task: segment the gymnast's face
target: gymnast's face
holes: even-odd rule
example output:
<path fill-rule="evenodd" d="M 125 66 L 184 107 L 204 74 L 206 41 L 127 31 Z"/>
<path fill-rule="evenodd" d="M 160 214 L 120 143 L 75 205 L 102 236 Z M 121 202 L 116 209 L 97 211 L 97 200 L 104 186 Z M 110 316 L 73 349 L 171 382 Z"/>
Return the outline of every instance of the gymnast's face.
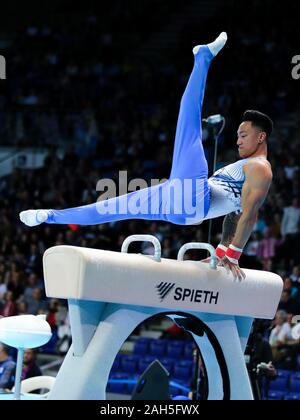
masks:
<path fill-rule="evenodd" d="M 251 124 L 253 122 L 247 121 L 242 123 L 239 127 L 238 132 L 238 138 L 237 143 L 240 157 L 243 159 L 248 158 L 255 154 L 259 149 L 260 145 L 264 142 L 266 138 L 266 134 L 256 127 Z"/>

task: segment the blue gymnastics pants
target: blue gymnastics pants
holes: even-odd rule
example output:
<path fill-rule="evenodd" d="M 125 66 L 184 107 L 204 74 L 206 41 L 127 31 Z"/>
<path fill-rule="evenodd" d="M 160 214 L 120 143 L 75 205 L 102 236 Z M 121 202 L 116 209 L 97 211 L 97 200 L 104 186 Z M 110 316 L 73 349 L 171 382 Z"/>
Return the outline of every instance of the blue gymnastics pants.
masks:
<path fill-rule="evenodd" d="M 55 224 L 67 224 L 92 225 L 132 219 L 137 219 L 168 222 L 179 225 L 192 225 L 200 222 L 207 215 L 210 203 L 210 193 L 208 183 L 208 167 L 202 144 L 202 129 L 201 118 L 207 75 L 213 56 L 207 46 L 201 46 L 194 58 L 194 66 L 186 88 L 181 101 L 177 127 L 171 173 L 169 180 L 161 184 L 103 201 L 79 207 L 61 210 L 49 210 L 49 215 L 46 223 Z"/>

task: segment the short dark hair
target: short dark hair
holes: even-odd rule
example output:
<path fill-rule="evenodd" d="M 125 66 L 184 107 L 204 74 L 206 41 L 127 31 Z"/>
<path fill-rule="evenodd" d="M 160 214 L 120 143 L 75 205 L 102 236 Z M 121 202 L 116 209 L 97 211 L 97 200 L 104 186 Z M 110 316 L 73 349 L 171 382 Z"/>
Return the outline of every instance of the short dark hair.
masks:
<path fill-rule="evenodd" d="M 252 125 L 260 129 L 267 134 L 267 138 L 268 137 L 272 134 L 273 130 L 274 124 L 271 118 L 265 114 L 261 112 L 253 110 L 248 110 L 244 113 L 243 118 L 243 122 L 249 121 L 252 122 Z"/>
<path fill-rule="evenodd" d="M 10 349 L 10 347 L 1 342 L 0 343 L 0 350 L 2 350 L 5 354 L 9 355 Z"/>

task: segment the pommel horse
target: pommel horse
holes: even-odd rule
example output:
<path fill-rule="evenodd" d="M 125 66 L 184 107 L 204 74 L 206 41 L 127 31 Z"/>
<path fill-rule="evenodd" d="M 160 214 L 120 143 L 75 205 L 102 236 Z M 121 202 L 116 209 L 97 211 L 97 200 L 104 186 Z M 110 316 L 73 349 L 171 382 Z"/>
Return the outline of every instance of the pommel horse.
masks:
<path fill-rule="evenodd" d="M 106 388 L 110 371 L 116 356 L 124 342 L 133 331 L 144 321 L 158 314 L 167 316 L 190 332 L 200 350 L 207 374 L 209 400 L 252 400 L 253 396 L 244 358 L 244 353 L 254 318 L 273 319 L 277 309 L 283 287 L 282 279 L 274 273 L 245 269 L 246 278 L 240 282 L 234 279 L 231 273 L 227 273 L 225 268 L 218 266 L 215 250 L 211 245 L 199 243 L 186 244 L 180 249 L 177 260 L 165 259 L 161 258 L 161 246 L 157 238 L 147 235 L 134 235 L 124 241 L 121 252 L 115 252 L 69 246 L 55 246 L 45 252 L 43 262 L 46 293 L 48 297 L 67 299 L 72 333 L 72 344 L 65 358 L 49 396 L 53 400 L 104 400 L 106 396 Z M 154 255 L 128 254 L 128 246 L 135 241 L 150 241 L 154 246 Z M 184 260 L 185 253 L 191 249 L 207 249 L 211 255 L 211 264 L 196 261 Z M 189 323 L 183 323 L 187 319 L 194 321 Z"/>

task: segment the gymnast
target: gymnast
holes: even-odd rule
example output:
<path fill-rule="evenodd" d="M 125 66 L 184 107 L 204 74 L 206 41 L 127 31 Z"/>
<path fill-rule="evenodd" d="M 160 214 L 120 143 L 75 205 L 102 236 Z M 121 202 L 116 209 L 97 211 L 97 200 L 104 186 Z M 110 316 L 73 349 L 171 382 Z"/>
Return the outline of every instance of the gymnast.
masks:
<path fill-rule="evenodd" d="M 42 223 L 90 225 L 133 219 L 164 221 L 179 225 L 192 225 L 199 224 L 206 220 L 224 216 L 222 238 L 216 250 L 220 265 L 232 272 L 235 278 L 241 280 L 246 276 L 239 266 L 239 259 L 256 223 L 259 209 L 267 196 L 272 180 L 272 170 L 267 158 L 268 148 L 267 141 L 273 129 L 273 122 L 268 116 L 258 111 L 246 111 L 237 132 L 238 136 L 237 144 L 239 153 L 241 159 L 217 171 L 208 180 L 208 167 L 202 143 L 202 131 L 201 118 L 207 75 L 213 58 L 217 55 L 227 42 L 227 35 L 224 31 L 212 44 L 196 46 L 193 50 L 194 64 L 191 75 L 181 101 L 176 133 L 171 173 L 169 180 L 157 185 L 117 197 L 87 205 L 63 210 L 45 209 L 21 211 L 19 220 L 31 227 Z"/>

